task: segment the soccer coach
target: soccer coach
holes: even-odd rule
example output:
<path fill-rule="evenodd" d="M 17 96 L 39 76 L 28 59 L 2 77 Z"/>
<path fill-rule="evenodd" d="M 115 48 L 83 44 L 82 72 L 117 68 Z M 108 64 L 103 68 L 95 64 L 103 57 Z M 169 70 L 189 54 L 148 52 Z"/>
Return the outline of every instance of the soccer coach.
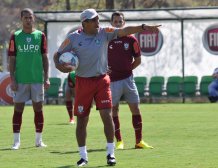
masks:
<path fill-rule="evenodd" d="M 118 37 L 122 37 L 128 35 L 140 32 L 147 30 L 157 32 L 159 26 L 148 26 L 144 24 L 137 26 L 132 26 L 121 28 L 116 28 L 108 27 L 104 28 L 100 27 L 99 22 L 99 17 L 97 12 L 93 9 L 86 9 L 81 13 L 80 18 L 83 28 L 68 35 L 68 36 L 63 42 L 56 53 L 54 55 L 54 60 L 56 68 L 62 72 L 66 73 L 70 72 L 70 68 L 63 66 L 65 65 L 60 64 L 58 60 L 60 55 L 65 52 L 74 51 L 78 57 L 79 61 L 79 65 L 76 71 L 75 101 L 74 108 L 75 116 L 77 116 L 77 120 L 76 135 L 81 159 L 77 163 L 78 166 L 85 166 L 88 162 L 88 158 L 86 146 L 86 140 L 87 134 L 86 130 L 89 118 L 89 115 L 93 98 L 96 103 L 96 107 L 99 111 L 102 120 L 104 125 L 104 131 L 107 141 L 107 155 L 106 157 L 108 165 L 112 166 L 116 164 L 114 152 L 114 126 L 112 118 L 112 106 L 110 84 L 110 79 L 107 74 L 108 68 L 108 60 L 107 55 L 108 51 L 108 43 L 112 40 Z"/>

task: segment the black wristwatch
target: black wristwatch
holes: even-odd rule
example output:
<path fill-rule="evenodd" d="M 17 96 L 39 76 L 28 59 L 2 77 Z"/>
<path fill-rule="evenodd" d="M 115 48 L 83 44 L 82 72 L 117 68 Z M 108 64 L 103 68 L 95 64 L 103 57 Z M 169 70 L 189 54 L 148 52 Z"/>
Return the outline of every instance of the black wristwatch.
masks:
<path fill-rule="evenodd" d="M 142 30 L 146 30 L 145 29 L 146 24 L 142 24 L 141 26 Z"/>

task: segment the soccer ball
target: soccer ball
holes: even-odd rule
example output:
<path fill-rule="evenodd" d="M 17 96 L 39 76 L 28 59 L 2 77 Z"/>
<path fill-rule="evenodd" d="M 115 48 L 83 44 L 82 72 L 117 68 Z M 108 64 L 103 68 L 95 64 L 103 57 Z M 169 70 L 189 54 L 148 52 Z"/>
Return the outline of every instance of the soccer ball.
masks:
<path fill-rule="evenodd" d="M 72 71 L 76 70 L 79 64 L 79 61 L 77 56 L 71 52 L 67 52 L 63 53 L 59 58 L 59 62 L 62 64 L 65 64 L 65 66 L 70 66 L 72 69 Z"/>

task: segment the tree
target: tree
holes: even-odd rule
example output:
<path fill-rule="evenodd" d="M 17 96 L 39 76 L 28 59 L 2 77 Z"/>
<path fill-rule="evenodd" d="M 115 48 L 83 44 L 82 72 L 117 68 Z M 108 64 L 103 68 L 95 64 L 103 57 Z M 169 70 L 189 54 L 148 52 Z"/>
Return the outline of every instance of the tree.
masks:
<path fill-rule="evenodd" d="M 63 10 L 61 11 L 68 10 L 83 10 L 86 8 L 94 8 L 98 10 L 101 9 L 114 9 L 118 10 L 123 9 L 142 9 L 151 8 L 174 7 L 186 7 L 209 6 L 218 6 L 218 0 L 191 0 L 193 1 L 187 0 L 87 0 L 64 0 L 66 1 L 60 0 L 33 0 L 29 1 L 25 0 L 0 0 L 0 37 L 1 35 L 0 42 L 0 72 L 1 70 L 1 63 L 3 44 L 9 41 L 10 34 L 20 27 L 20 9 L 27 7 L 31 8 L 35 11 L 41 10 L 42 11 L 56 11 Z M 41 23 L 36 26 L 40 26 L 42 31 L 43 27 Z"/>
<path fill-rule="evenodd" d="M 114 9 L 114 0 L 106 0 L 106 9 Z"/>
<path fill-rule="evenodd" d="M 206 5 L 209 6 L 218 6 L 218 1 L 216 0 L 209 0 L 208 4 Z"/>
<path fill-rule="evenodd" d="M 71 10 L 70 0 L 66 0 L 66 10 Z"/>
<path fill-rule="evenodd" d="M 34 0 L 30 1 L 22 0 L 16 1 L 18 0 L 1 0 L 0 3 L 0 32 L 1 36 L 0 41 L 0 71 L 2 71 L 1 67 L 2 63 L 2 55 L 3 47 L 9 40 L 11 33 L 20 28 L 21 27 L 20 22 L 20 10 L 26 7 L 29 7 L 33 9 L 34 10 L 42 10 L 51 4 L 51 0 Z"/>

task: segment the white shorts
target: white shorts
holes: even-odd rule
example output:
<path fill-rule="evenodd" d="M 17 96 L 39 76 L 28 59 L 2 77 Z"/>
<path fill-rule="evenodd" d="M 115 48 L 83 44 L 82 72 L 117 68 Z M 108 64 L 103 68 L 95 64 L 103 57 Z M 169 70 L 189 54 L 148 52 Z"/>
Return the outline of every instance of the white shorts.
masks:
<path fill-rule="evenodd" d="M 64 90 L 65 88 L 64 92 L 65 90 L 65 93 L 70 91 L 71 89 L 68 84 L 68 82 L 66 82 L 65 86 Z"/>
<path fill-rule="evenodd" d="M 35 102 L 39 102 L 44 101 L 44 85 L 42 84 L 18 84 L 18 88 L 14 95 L 13 100 L 16 103 L 21 103 L 25 102 L 29 100 L 31 100 Z"/>
<path fill-rule="evenodd" d="M 140 101 L 139 96 L 136 85 L 132 74 L 131 76 L 125 79 L 113 82 L 111 82 L 111 86 L 110 84 L 112 95 L 112 103 L 114 107 L 115 105 L 119 104 L 119 103 L 121 96 L 124 96 L 124 98 L 127 102 L 128 103 L 139 103 Z"/>

